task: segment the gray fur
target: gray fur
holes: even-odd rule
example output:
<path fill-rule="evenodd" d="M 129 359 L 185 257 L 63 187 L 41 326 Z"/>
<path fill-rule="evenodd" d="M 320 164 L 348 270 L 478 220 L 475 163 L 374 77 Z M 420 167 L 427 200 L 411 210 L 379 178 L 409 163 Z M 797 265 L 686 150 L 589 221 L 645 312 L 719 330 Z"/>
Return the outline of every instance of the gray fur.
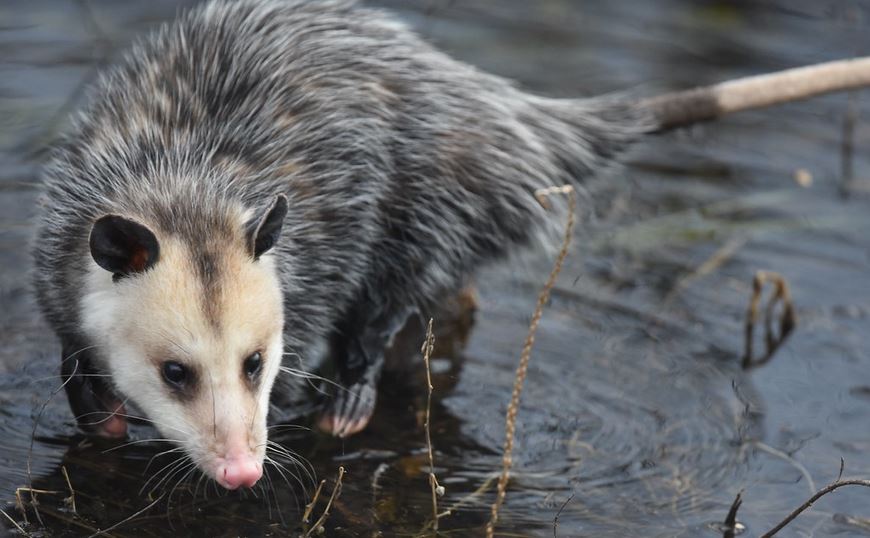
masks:
<path fill-rule="evenodd" d="M 200 249 L 204 276 L 208 280 L 209 260 L 230 233 L 232 208 L 262 208 L 278 192 L 288 196 L 289 208 L 280 241 L 275 250 L 286 304 L 285 341 L 290 350 L 302 353 L 320 347 L 345 314 L 363 302 L 372 313 L 409 307 L 428 308 L 463 284 L 479 266 L 553 235 L 562 225 L 557 212 L 544 210 L 532 194 L 538 188 L 587 179 L 649 128 L 639 109 L 615 99 L 557 100 L 528 95 L 501 78 L 486 74 L 436 51 L 386 13 L 342 1 L 219 0 L 200 6 L 134 46 L 117 66 L 105 73 L 46 169 L 44 205 L 35 250 L 37 288 L 42 309 L 58 334 L 72 336 L 79 334 L 78 297 L 88 260 L 88 233 L 95 219 L 109 213 L 145 217 Z"/>

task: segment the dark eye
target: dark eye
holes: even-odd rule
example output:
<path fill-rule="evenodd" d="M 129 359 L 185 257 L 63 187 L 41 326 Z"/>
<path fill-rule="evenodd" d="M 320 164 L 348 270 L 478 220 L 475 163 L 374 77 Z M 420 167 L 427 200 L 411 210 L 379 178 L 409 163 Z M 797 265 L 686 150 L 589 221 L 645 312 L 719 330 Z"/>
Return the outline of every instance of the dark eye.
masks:
<path fill-rule="evenodd" d="M 245 374 L 248 378 L 253 379 L 259 372 L 261 368 L 262 361 L 261 352 L 255 352 L 246 358 L 243 365 L 243 369 Z"/>
<path fill-rule="evenodd" d="M 180 363 L 173 361 L 165 361 L 162 366 L 162 374 L 166 383 L 175 388 L 183 388 L 188 380 L 188 369 Z"/>

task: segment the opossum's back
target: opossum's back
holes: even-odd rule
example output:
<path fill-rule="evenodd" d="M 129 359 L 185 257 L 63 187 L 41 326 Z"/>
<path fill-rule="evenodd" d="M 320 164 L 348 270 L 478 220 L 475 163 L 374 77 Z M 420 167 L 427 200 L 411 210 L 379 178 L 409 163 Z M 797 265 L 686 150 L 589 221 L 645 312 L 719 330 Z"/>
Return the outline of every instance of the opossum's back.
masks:
<path fill-rule="evenodd" d="M 366 155 L 379 158 L 389 153 L 378 148 L 378 128 L 385 129 L 396 113 L 395 96 L 389 87 L 389 74 L 398 68 L 385 54 L 386 50 L 407 59 L 408 38 L 400 27 L 375 12 L 362 12 L 347 2 L 222 1 L 205 4 L 135 45 L 118 66 L 104 75 L 91 105 L 81 115 L 81 133 L 99 149 L 119 141 L 135 147 L 115 147 L 127 153 L 145 152 L 144 143 L 159 143 L 189 159 L 193 152 L 213 151 L 240 155 L 261 166 L 278 161 L 283 156 L 304 151 L 308 160 L 341 157 L 328 155 L 328 151 L 344 150 L 363 133 L 372 145 Z"/>
<path fill-rule="evenodd" d="M 631 138 L 629 131 L 597 119 L 598 109 L 569 104 L 525 95 L 506 81 L 446 57 L 382 13 L 345 2 L 246 0 L 209 2 L 139 43 L 105 76 L 48 170 L 46 192 L 51 214 L 43 229 L 43 237 L 63 237 L 43 250 L 82 248 L 88 222 L 119 207 L 142 211 L 171 199 L 171 208 L 219 207 L 226 195 L 251 205 L 279 190 L 291 197 L 285 241 L 315 245 L 301 270 L 315 283 L 324 271 L 345 275 L 351 287 L 378 274 L 386 280 L 385 288 L 430 298 L 454 285 L 482 263 L 532 239 L 552 221 L 532 196 L 533 190 L 587 174 Z M 48 280 L 68 271 L 49 253 L 44 258 Z M 324 243 L 337 264 L 315 257 Z M 187 215 L 178 215 L 180 221 L 195 222 Z M 72 275 L 58 279 L 75 283 Z"/>

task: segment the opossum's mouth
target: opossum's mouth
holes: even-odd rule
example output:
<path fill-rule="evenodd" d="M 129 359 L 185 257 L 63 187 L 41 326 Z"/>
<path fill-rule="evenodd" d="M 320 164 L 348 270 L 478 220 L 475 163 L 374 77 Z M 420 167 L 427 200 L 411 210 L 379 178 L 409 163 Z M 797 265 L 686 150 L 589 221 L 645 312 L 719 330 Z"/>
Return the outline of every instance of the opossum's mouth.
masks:
<path fill-rule="evenodd" d="M 98 400 L 103 406 L 108 417 L 99 421 L 95 426 L 97 434 L 103 437 L 114 439 L 124 438 L 127 433 L 127 414 L 126 407 L 120 399 L 112 393 L 106 393 L 97 396 Z"/>
<path fill-rule="evenodd" d="M 114 391 L 111 384 L 107 379 L 107 374 L 95 367 L 90 357 L 84 356 L 77 361 L 63 361 L 62 372 L 66 379 L 65 386 L 71 408 L 80 427 L 90 434 L 111 439 L 117 439 L 125 437 L 127 433 L 127 411 L 125 403 Z"/>

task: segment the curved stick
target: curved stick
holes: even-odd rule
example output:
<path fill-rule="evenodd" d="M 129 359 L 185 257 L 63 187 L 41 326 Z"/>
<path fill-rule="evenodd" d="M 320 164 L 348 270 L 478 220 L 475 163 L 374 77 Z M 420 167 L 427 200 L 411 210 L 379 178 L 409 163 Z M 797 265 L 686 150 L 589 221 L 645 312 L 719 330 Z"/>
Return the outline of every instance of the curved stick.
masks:
<path fill-rule="evenodd" d="M 800 506 L 792 512 L 782 521 L 772 529 L 759 537 L 762 538 L 770 538 L 780 531 L 804 511 L 809 508 L 819 499 L 823 496 L 841 487 L 853 485 L 858 486 L 870 487 L 870 480 L 858 479 L 850 479 L 848 480 L 838 480 L 821 489 Z"/>

